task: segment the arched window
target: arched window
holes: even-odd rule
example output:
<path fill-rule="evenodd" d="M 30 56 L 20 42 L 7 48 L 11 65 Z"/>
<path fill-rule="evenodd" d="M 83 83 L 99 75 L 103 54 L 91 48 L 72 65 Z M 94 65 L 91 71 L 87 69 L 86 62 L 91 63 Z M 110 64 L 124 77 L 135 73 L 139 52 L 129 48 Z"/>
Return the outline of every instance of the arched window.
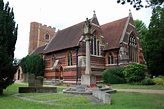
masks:
<path fill-rule="evenodd" d="M 137 62 L 138 58 L 138 56 L 137 45 L 135 36 L 132 34 L 129 36 L 129 41 L 128 45 L 129 49 L 129 61 L 133 62 Z"/>
<path fill-rule="evenodd" d="M 69 57 L 67 57 L 68 61 L 68 66 L 72 66 L 72 53 L 70 51 L 67 56 Z"/>
<path fill-rule="evenodd" d="M 49 37 L 49 33 L 50 32 L 46 31 L 45 38 L 47 40 L 49 40 L 50 36 Z"/>
<path fill-rule="evenodd" d="M 111 52 L 108 56 L 108 64 L 114 64 L 114 59 L 112 54 Z"/>
<path fill-rule="evenodd" d="M 91 41 L 91 47 L 92 45 L 91 50 L 92 48 L 91 53 L 94 55 L 100 55 L 100 46 L 99 48 L 100 44 L 99 41 L 97 37 L 97 36 L 96 32 L 94 35 L 93 33 L 93 37 Z"/>

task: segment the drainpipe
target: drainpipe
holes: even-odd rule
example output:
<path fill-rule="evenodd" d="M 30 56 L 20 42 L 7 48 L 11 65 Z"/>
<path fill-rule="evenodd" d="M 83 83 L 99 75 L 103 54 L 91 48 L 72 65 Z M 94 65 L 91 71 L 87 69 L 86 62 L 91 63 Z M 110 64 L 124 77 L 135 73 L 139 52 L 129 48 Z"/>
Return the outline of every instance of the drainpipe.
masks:
<path fill-rule="evenodd" d="M 118 58 L 119 50 L 120 49 L 116 50 L 117 60 L 117 67 L 119 64 L 119 59 Z"/>
<path fill-rule="evenodd" d="M 78 50 L 79 48 L 74 49 L 76 50 L 76 86 L 78 82 Z"/>

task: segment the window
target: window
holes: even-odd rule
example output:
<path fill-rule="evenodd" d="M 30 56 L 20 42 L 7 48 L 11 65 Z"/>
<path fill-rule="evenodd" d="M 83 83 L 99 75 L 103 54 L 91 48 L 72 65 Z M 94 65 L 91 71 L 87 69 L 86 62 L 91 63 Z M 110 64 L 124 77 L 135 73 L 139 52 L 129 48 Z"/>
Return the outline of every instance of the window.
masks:
<path fill-rule="evenodd" d="M 99 48 L 100 44 L 99 41 L 97 37 L 96 32 L 93 36 L 93 39 L 91 41 L 91 50 L 92 48 L 91 53 L 94 55 L 100 55 L 100 46 Z"/>
<path fill-rule="evenodd" d="M 49 38 L 49 34 L 47 30 L 46 32 L 45 37 L 46 40 L 49 40 L 50 36 Z"/>
<path fill-rule="evenodd" d="M 131 34 L 129 38 L 129 44 L 128 42 L 129 52 L 129 61 L 133 62 L 137 62 L 138 58 L 137 44 L 136 41 L 135 36 Z"/>
<path fill-rule="evenodd" d="M 68 54 L 68 66 L 72 66 L 72 53 L 70 51 Z"/>
<path fill-rule="evenodd" d="M 114 59 L 112 54 L 110 53 L 108 56 L 108 64 L 114 64 Z"/>

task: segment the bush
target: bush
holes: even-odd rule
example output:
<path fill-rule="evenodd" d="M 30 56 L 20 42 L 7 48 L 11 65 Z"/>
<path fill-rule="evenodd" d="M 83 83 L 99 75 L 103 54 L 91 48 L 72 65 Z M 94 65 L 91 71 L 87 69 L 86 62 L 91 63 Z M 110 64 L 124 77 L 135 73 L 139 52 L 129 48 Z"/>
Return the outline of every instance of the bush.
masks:
<path fill-rule="evenodd" d="M 145 77 L 146 75 L 146 67 L 144 65 L 136 63 L 132 64 L 128 66 L 124 69 L 123 73 L 126 79 L 126 82 L 129 83 L 141 82 Z"/>
<path fill-rule="evenodd" d="M 20 65 L 22 68 L 23 73 L 35 74 L 35 76 L 43 76 L 44 74 L 45 65 L 45 61 L 43 59 L 40 55 L 27 55 L 26 57 L 21 60 Z"/>
<path fill-rule="evenodd" d="M 153 81 L 154 81 L 156 85 L 164 85 L 164 76 L 159 76 L 153 79 Z"/>
<path fill-rule="evenodd" d="M 114 68 L 108 69 L 103 71 L 102 76 L 102 77 L 104 81 L 104 83 L 119 84 L 125 83 L 125 81 L 123 73 L 123 68 L 121 67 L 116 67 L 118 68 Z"/>
<path fill-rule="evenodd" d="M 155 85 L 155 81 L 154 83 L 153 79 L 149 78 L 144 78 L 146 79 L 142 80 L 142 85 Z"/>

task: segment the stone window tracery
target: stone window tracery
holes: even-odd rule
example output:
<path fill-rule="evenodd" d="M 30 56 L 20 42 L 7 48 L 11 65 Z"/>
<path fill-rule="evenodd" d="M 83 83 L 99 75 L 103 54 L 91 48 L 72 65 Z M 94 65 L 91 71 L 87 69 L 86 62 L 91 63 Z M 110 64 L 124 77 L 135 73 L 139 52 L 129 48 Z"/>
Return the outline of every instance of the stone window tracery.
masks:
<path fill-rule="evenodd" d="M 98 55 L 99 57 L 100 53 L 100 42 L 97 37 L 97 34 L 95 33 L 94 32 L 93 37 L 91 41 L 91 50 L 92 48 L 91 53 L 93 55 Z"/>
<path fill-rule="evenodd" d="M 138 56 L 137 45 L 135 36 L 132 34 L 129 36 L 129 41 L 128 45 L 129 49 L 129 61 L 132 62 L 137 62 L 138 58 Z"/>
<path fill-rule="evenodd" d="M 108 64 L 114 64 L 114 58 L 111 52 L 108 56 Z"/>

